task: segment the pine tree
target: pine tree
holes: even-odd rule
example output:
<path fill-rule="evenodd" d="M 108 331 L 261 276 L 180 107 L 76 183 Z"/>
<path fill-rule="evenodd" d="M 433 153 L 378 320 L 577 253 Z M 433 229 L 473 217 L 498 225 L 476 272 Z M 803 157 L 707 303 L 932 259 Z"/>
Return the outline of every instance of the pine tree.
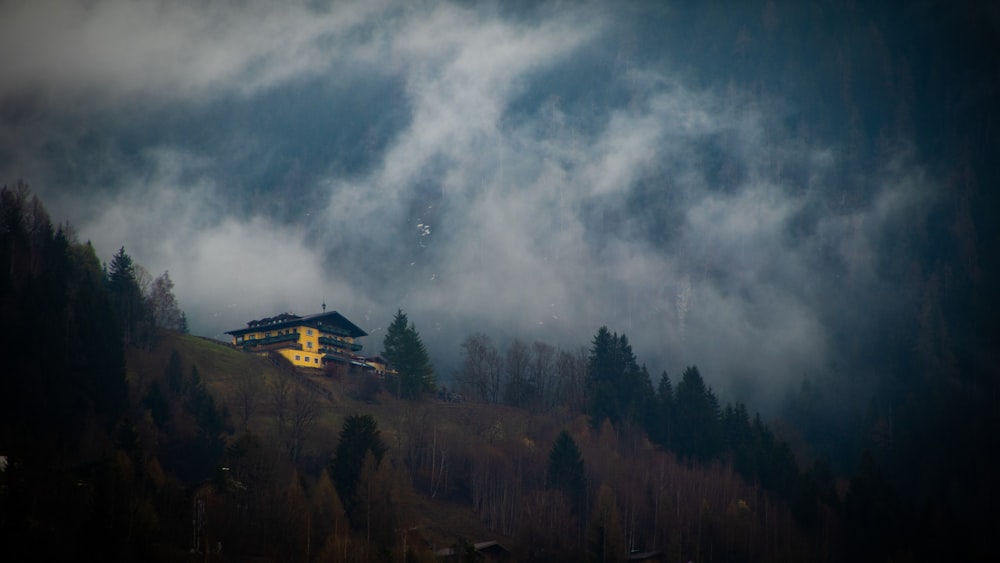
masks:
<path fill-rule="evenodd" d="M 673 388 L 668 375 L 665 369 L 661 374 L 657 392 L 656 401 L 657 408 L 654 420 L 655 425 L 653 429 L 650 433 L 651 437 L 662 446 L 666 448 L 671 448 L 672 433 L 675 422 L 674 423 L 675 409 Z"/>
<path fill-rule="evenodd" d="M 383 343 L 383 355 L 395 372 L 388 387 L 400 397 L 410 399 L 418 399 L 423 392 L 433 391 L 436 387 L 433 368 L 430 363 L 429 356 L 413 323 L 408 321 L 406 314 L 402 310 L 398 310 L 386 333 Z"/>
<path fill-rule="evenodd" d="M 334 458 L 330 466 L 330 474 L 342 502 L 348 503 L 347 508 L 350 513 L 355 497 L 355 491 L 365 457 L 366 452 L 371 451 L 377 464 L 382 458 L 387 449 L 383 442 L 375 419 L 370 415 L 352 415 L 347 417 L 340 433 L 340 440 L 336 449 Z"/>
<path fill-rule="evenodd" d="M 625 334 L 611 333 L 606 326 L 602 326 L 594 338 L 588 360 L 587 385 L 587 410 L 592 425 L 597 428 L 605 418 L 615 423 L 625 419 L 641 422 L 647 413 L 648 403 L 653 396 L 652 386 L 647 372 L 639 366 L 628 340 Z"/>
<path fill-rule="evenodd" d="M 150 411 L 153 420 L 157 427 L 162 428 L 170 421 L 171 415 L 170 408 L 168 403 L 162 392 L 158 381 L 154 380 L 151 385 L 149 391 L 143 400 L 143 406 Z"/>
<path fill-rule="evenodd" d="M 152 341 L 152 320 L 149 313 L 149 309 L 140 288 L 136 264 L 126 252 L 122 246 L 112 259 L 111 264 L 107 267 L 106 282 L 121 329 L 126 344 L 141 346 L 149 345 Z"/>
<path fill-rule="evenodd" d="M 576 443 L 567 431 L 563 430 L 556 439 L 549 454 L 546 478 L 546 488 L 562 491 L 566 495 L 574 515 L 581 516 L 585 494 L 585 483 L 584 462 Z"/>
<path fill-rule="evenodd" d="M 674 436 L 675 451 L 682 457 L 696 457 L 704 462 L 713 458 L 721 450 L 720 411 L 718 402 L 711 388 L 707 388 L 697 367 L 691 366 L 686 369 L 676 389 L 675 398 L 677 414 L 677 427 Z"/>

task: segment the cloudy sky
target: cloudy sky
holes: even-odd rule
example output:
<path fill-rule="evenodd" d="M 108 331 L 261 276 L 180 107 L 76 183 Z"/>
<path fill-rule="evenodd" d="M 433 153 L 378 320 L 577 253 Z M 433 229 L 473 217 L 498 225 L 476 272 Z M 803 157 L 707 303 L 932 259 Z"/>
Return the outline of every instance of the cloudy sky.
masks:
<path fill-rule="evenodd" d="M 0 3 L 0 176 L 5 184 L 22 177 L 42 198 L 56 220 L 68 220 L 106 261 L 121 246 L 154 275 L 168 269 L 194 333 L 216 337 L 262 315 L 317 312 L 324 301 L 371 333 L 365 350 L 374 353 L 395 310 L 402 307 L 414 321 L 445 377 L 458 363 L 461 339 L 478 329 L 502 344 L 515 337 L 570 347 L 585 346 L 601 324 L 628 335 L 642 363 L 677 377 L 685 365 L 696 364 L 721 393 L 764 409 L 790 385 L 842 369 L 859 341 L 899 322 L 896 283 L 907 258 L 902 233 L 929 216 L 945 181 L 914 140 L 914 108 L 933 68 L 906 48 L 920 33 L 900 33 L 830 2 L 808 10 L 773 2 L 743 3 L 714 11 L 671 2 L 216 1 L 96 0 L 38 2 L 10 0 Z M 913 8 L 905 16 L 925 24 L 934 14 Z"/>

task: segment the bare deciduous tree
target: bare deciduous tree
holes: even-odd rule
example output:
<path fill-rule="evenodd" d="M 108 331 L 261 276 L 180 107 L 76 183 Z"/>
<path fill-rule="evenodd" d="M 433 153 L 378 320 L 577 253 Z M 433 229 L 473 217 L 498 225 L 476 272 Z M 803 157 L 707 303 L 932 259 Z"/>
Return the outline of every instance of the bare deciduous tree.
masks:
<path fill-rule="evenodd" d="M 237 412 L 244 432 L 248 432 L 251 420 L 256 412 L 263 389 L 264 381 L 262 372 L 259 367 L 241 371 L 234 376 L 234 386 L 236 390 Z"/>
<path fill-rule="evenodd" d="M 493 403 L 499 402 L 501 386 L 502 368 L 503 363 L 502 358 L 489 337 L 482 333 L 476 333 L 466 338 L 462 345 L 464 356 L 463 368 L 458 378 L 463 394 L 481 401 Z"/>
<path fill-rule="evenodd" d="M 534 384 L 529 378 L 529 370 L 531 363 L 531 352 L 529 346 L 518 339 L 514 339 L 508 347 L 505 356 L 504 366 L 507 377 L 504 396 L 504 402 L 509 405 L 517 407 L 526 407 L 534 396 Z"/>
<path fill-rule="evenodd" d="M 144 277 L 144 281 L 140 280 L 140 286 L 149 303 L 154 323 L 158 327 L 181 331 L 185 330 L 186 321 L 173 292 L 174 284 L 167 270 L 150 282 L 148 273 L 143 269 L 140 277 Z"/>
<path fill-rule="evenodd" d="M 291 410 L 291 397 L 293 390 L 294 384 L 291 380 L 291 377 L 285 374 L 279 374 L 269 381 L 269 390 L 272 413 L 275 419 L 275 426 L 277 441 L 278 444 L 284 444 Z"/>
<path fill-rule="evenodd" d="M 554 347 L 544 342 L 537 341 L 532 344 L 531 378 L 536 384 L 537 404 L 543 408 L 547 409 L 556 405 L 556 398 L 554 385 L 553 368 L 556 351 Z"/>
<path fill-rule="evenodd" d="M 587 362 L 587 352 L 586 348 L 579 348 L 576 353 L 560 351 L 555 361 L 556 383 L 555 381 L 556 393 L 560 401 L 570 409 L 576 411 L 582 411 L 586 403 L 584 392 L 584 386 Z"/>
<path fill-rule="evenodd" d="M 320 402 L 314 393 L 300 386 L 296 386 L 291 397 L 290 434 L 288 438 L 288 447 L 289 459 L 293 464 L 297 463 L 303 449 L 303 444 L 315 421 L 320 409 Z"/>

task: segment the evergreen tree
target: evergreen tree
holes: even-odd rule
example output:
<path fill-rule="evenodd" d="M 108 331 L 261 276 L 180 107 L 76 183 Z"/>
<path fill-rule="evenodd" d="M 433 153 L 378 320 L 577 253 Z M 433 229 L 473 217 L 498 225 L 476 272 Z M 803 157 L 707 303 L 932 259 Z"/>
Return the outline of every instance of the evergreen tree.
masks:
<path fill-rule="evenodd" d="M 753 430 L 747 410 L 744 404 L 738 402 L 734 405 L 729 403 L 723 412 L 721 423 L 722 439 L 726 449 L 732 454 L 735 469 L 748 480 L 752 481 L 756 478 L 753 460 L 754 456 L 753 447 L 754 443 L 753 436 Z"/>
<path fill-rule="evenodd" d="M 162 392 L 158 381 L 154 380 L 151 385 L 149 391 L 143 401 L 143 406 L 150 411 L 153 420 L 157 427 L 164 428 L 170 419 L 170 409 L 167 401 Z"/>
<path fill-rule="evenodd" d="M 587 385 L 587 413 L 593 426 L 598 427 L 605 418 L 615 422 L 625 419 L 641 422 L 645 415 L 648 403 L 652 396 L 652 387 L 647 373 L 640 368 L 626 336 L 610 332 L 606 326 L 602 326 L 594 338 L 588 360 Z"/>
<path fill-rule="evenodd" d="M 393 362 L 393 359 L 397 361 L 402 354 L 405 348 L 409 322 L 407 315 L 399 308 L 388 328 L 385 336 L 383 340 L 383 355 L 387 361 Z"/>
<path fill-rule="evenodd" d="M 651 438 L 665 448 L 672 448 L 672 433 L 675 422 L 675 408 L 673 390 L 668 374 L 664 369 L 661 375 L 658 386 L 655 404 L 656 410 L 653 420 L 655 426 L 648 432 Z"/>
<path fill-rule="evenodd" d="M 565 495 L 575 516 L 581 517 L 583 505 L 585 498 L 585 483 L 584 462 L 576 443 L 567 431 L 563 430 L 556 439 L 549 454 L 545 488 L 562 491 Z"/>
<path fill-rule="evenodd" d="M 197 433 L 185 445 L 185 462 L 192 477 L 211 475 L 216 469 L 224 451 L 225 443 L 224 433 L 226 429 L 225 419 L 227 415 L 225 409 L 219 410 L 212 395 L 208 392 L 200 376 L 196 365 L 192 365 L 184 405 L 186 412 L 194 418 Z"/>
<path fill-rule="evenodd" d="M 616 359 L 616 337 L 612 335 L 606 326 L 602 326 L 594 337 L 588 361 L 587 384 L 587 411 L 590 416 L 591 424 L 595 427 L 599 426 L 605 419 L 617 420 L 621 410 L 620 402 L 617 391 L 618 387 L 617 376 L 621 374 Z"/>
<path fill-rule="evenodd" d="M 129 497 L 125 493 L 135 472 L 116 472 L 126 455 L 106 455 L 129 402 L 122 340 L 97 258 L 90 245 L 76 243 L 69 226 L 54 229 L 41 201 L 21 182 L 12 188 L 0 187 L 0 326 L 6 330 L 0 344 L 0 440 L 11 461 L 0 473 L 0 537 L 17 538 L 17 542 L 6 542 L 8 560 L 77 560 L 97 546 L 115 546 L 103 552 L 111 559 L 145 559 L 132 552 L 138 542 L 146 540 L 146 510 L 135 510 L 131 537 L 125 541 L 124 512 L 117 511 Z M 82 479 L 95 485 L 84 491 L 79 485 Z"/>
<path fill-rule="evenodd" d="M 433 391 L 436 387 L 434 372 L 427 352 L 414 324 L 408 321 L 406 314 L 399 309 L 386 333 L 383 343 L 383 356 L 395 371 L 388 386 L 399 397 L 410 399 L 417 399 L 425 392 Z"/>
<path fill-rule="evenodd" d="M 634 384 L 633 395 L 630 401 L 631 405 L 629 413 L 629 417 L 642 426 L 647 432 L 656 425 L 658 418 L 658 405 L 652 383 L 652 379 L 645 364 L 640 367 L 637 380 Z"/>
<path fill-rule="evenodd" d="M 112 259 L 111 264 L 107 267 L 106 282 L 124 339 L 126 344 L 141 346 L 149 345 L 152 340 L 152 320 L 138 280 L 137 266 L 122 246 Z"/>
<path fill-rule="evenodd" d="M 339 436 L 340 440 L 336 449 L 334 458 L 330 466 L 330 474 L 339 495 L 349 512 L 353 509 L 356 489 L 366 452 L 371 451 L 377 464 L 382 458 L 387 449 L 383 442 L 375 419 L 370 415 L 351 415 L 346 418 Z"/>
<path fill-rule="evenodd" d="M 723 442 L 726 448 L 732 451 L 738 450 L 750 442 L 752 436 L 752 432 L 749 415 L 745 405 L 740 402 L 727 404 L 722 414 L 721 425 Z"/>
<path fill-rule="evenodd" d="M 710 460 L 719 453 L 721 446 L 719 423 L 720 415 L 718 402 L 711 388 L 707 388 L 697 367 L 691 366 L 686 369 L 676 389 L 675 397 L 677 417 L 677 425 L 673 440 L 676 453 L 682 457 L 695 457 L 703 461 Z"/>

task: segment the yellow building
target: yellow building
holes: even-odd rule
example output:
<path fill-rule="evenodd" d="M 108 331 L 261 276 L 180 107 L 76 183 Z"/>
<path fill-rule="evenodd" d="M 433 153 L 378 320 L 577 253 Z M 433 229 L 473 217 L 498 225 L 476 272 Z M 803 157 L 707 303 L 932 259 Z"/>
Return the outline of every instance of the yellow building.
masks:
<path fill-rule="evenodd" d="M 373 370 L 375 376 L 376 376 L 380 379 L 384 379 L 387 374 L 396 374 L 397 372 L 389 365 L 387 361 L 380 356 L 369 357 L 364 359 L 368 367 Z"/>
<path fill-rule="evenodd" d="M 301 317 L 290 313 L 285 313 L 272 317 L 250 321 L 245 328 L 225 332 L 233 337 L 232 344 L 236 347 L 253 353 L 277 352 L 298 367 L 323 368 L 332 363 L 367 368 L 364 358 L 357 355 L 363 346 L 355 340 L 368 334 L 337 312 L 333 311 Z"/>

